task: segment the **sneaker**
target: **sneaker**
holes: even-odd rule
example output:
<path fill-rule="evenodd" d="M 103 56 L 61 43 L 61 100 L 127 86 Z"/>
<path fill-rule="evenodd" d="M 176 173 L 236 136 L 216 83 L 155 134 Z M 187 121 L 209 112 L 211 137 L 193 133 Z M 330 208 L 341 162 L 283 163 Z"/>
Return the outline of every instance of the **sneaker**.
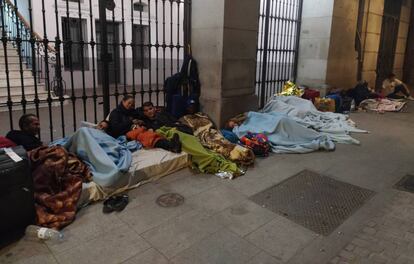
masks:
<path fill-rule="evenodd" d="M 414 97 L 410 96 L 409 96 L 405 99 L 409 100 L 414 101 Z"/>
<path fill-rule="evenodd" d="M 175 133 L 172 138 L 171 141 L 172 147 L 171 151 L 175 153 L 181 153 L 182 149 L 182 145 L 180 141 L 179 135 Z"/>

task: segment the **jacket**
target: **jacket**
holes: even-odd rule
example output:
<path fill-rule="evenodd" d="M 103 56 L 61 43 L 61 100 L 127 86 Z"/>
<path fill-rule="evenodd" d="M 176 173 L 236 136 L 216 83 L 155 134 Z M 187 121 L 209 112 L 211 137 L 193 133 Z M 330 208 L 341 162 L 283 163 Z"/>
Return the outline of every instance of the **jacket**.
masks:
<path fill-rule="evenodd" d="M 109 118 L 109 123 L 108 134 L 115 138 L 117 138 L 120 136 L 124 135 L 129 131 L 130 131 L 132 124 L 132 120 L 138 117 L 136 110 L 128 110 L 121 104 L 110 113 Z"/>

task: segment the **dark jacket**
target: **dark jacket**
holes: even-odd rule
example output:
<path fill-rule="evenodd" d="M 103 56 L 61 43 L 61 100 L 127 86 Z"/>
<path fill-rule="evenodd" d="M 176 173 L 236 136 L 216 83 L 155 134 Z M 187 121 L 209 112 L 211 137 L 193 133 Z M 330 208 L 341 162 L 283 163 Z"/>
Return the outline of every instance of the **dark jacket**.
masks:
<path fill-rule="evenodd" d="M 132 120 L 138 117 L 136 110 L 128 110 L 121 104 L 110 113 L 109 118 L 109 127 L 107 133 L 113 137 L 116 138 L 125 134 L 130 131 L 132 124 Z"/>
<path fill-rule="evenodd" d="M 160 128 L 163 126 L 170 127 L 174 127 L 178 129 L 179 131 L 192 135 L 193 133 L 192 129 L 189 127 L 179 122 L 174 116 L 167 112 L 164 111 L 162 112 L 157 113 L 154 119 L 150 119 L 142 115 L 140 119 L 144 121 L 145 122 L 145 126 L 149 129 L 153 129 L 155 130 Z"/>
<path fill-rule="evenodd" d="M 39 147 L 43 145 L 43 144 L 37 137 L 20 130 L 11 130 L 6 136 L 6 137 L 17 145 L 19 145 L 23 146 L 26 151 L 29 151 Z"/>

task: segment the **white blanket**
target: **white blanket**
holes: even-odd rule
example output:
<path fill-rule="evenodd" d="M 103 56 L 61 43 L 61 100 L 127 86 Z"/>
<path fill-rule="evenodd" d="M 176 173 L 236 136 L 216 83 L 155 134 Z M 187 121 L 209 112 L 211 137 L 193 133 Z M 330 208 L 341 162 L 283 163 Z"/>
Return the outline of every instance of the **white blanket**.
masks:
<path fill-rule="evenodd" d="M 360 142 L 349 135 L 350 132 L 359 133 L 368 133 L 367 131 L 356 128 L 354 122 L 346 115 L 328 112 L 322 112 L 317 110 L 311 101 L 292 96 L 275 96 L 269 100 L 269 101 L 262 111 L 266 113 L 275 112 L 286 114 L 300 124 L 313 129 L 327 135 L 329 135 L 332 140 L 338 143 L 351 144 L 359 144 Z"/>

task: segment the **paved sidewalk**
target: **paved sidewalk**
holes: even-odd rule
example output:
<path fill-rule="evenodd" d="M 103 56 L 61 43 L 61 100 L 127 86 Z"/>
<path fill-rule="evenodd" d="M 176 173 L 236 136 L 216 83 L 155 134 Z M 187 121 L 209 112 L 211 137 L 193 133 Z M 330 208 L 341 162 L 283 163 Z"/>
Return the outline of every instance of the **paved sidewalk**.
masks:
<path fill-rule="evenodd" d="M 409 264 L 414 263 L 414 195 L 403 192 L 398 192 L 387 206 L 378 211 L 377 215 L 367 221 L 351 242 L 342 249 L 337 256 L 329 262 L 333 264 L 342 263 L 384 263 Z"/>
<path fill-rule="evenodd" d="M 413 263 L 414 213 L 414 194 L 397 191 L 392 186 L 405 175 L 414 172 L 414 103 L 409 105 L 409 113 L 386 114 L 358 113 L 351 115 L 360 128 L 370 130 L 370 134 L 355 135 L 361 142 L 361 146 L 338 144 L 335 152 L 318 152 L 302 155 L 273 155 L 265 159 L 258 159 L 257 164 L 244 176 L 231 181 L 223 180 L 211 175 L 194 175 L 188 170 L 184 170 L 129 192 L 131 201 L 124 211 L 107 215 L 102 214 L 102 203 L 98 203 L 80 211 L 75 222 L 64 229 L 66 241 L 60 244 L 46 243 L 24 239 L 0 251 L 0 263 L 92 263 L 199 264 L 268 264 L 291 263 L 305 264 L 344 263 Z M 301 226 L 250 201 L 249 197 L 296 174 L 305 169 L 311 170 L 336 179 L 374 191 L 376 194 L 332 233 L 328 236 L 321 236 Z M 158 196 L 168 192 L 177 192 L 186 198 L 184 204 L 175 208 L 161 208 L 154 202 Z"/>

